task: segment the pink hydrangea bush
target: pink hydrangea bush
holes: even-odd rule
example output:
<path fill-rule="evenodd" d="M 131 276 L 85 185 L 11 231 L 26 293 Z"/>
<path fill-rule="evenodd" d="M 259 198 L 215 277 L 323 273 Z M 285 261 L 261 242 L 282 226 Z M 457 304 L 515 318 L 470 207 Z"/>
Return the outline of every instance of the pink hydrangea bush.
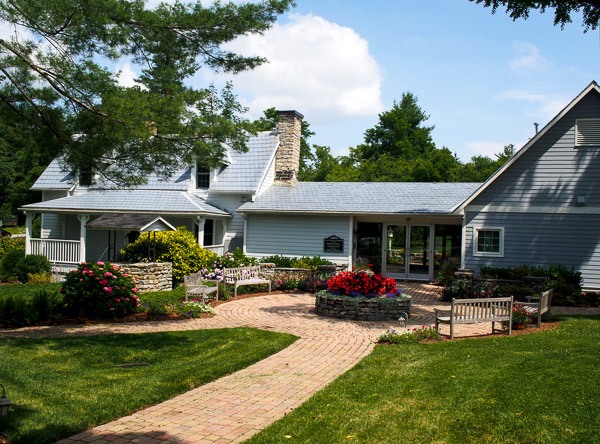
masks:
<path fill-rule="evenodd" d="M 120 270 L 118 266 L 109 263 L 97 262 L 83 262 L 79 267 L 68 274 L 60 290 L 64 297 L 67 310 L 73 315 L 94 318 L 108 318 L 121 317 L 139 311 L 140 304 L 137 294 L 138 290 L 132 277 Z"/>

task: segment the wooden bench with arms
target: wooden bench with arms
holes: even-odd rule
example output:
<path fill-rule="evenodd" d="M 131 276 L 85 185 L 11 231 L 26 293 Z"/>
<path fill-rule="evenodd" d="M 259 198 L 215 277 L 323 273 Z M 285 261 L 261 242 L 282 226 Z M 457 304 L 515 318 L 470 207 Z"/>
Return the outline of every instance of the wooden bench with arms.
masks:
<path fill-rule="evenodd" d="M 185 296 L 186 301 L 190 297 L 194 298 L 201 296 L 204 303 L 208 300 L 208 296 L 212 293 L 215 293 L 216 300 L 218 300 L 218 287 L 220 281 L 216 280 L 208 280 L 203 278 L 201 273 L 195 273 L 195 274 L 184 276 Z M 216 282 L 216 286 L 209 286 L 204 283 L 207 282 Z"/>
<path fill-rule="evenodd" d="M 229 285 L 234 285 L 234 297 L 237 297 L 237 287 L 245 285 L 255 285 L 268 284 L 270 294 L 271 290 L 271 280 L 262 272 L 260 264 L 259 266 L 254 266 L 231 268 L 223 268 L 223 280 L 224 286 Z"/>
<path fill-rule="evenodd" d="M 492 322 L 492 333 L 496 333 L 495 322 L 508 322 L 508 335 L 511 335 L 512 329 L 512 320 L 513 296 L 508 297 L 496 298 L 461 299 L 452 299 L 451 311 L 446 315 L 439 315 L 443 311 L 435 308 L 436 318 L 436 329 L 438 329 L 440 323 L 450 324 L 450 339 L 453 339 L 454 333 L 454 325 L 459 324 L 471 324 L 488 322 Z"/>
<path fill-rule="evenodd" d="M 551 303 L 553 294 L 553 290 L 551 289 L 541 293 L 540 296 L 531 296 L 527 297 L 528 302 L 519 302 L 515 301 L 515 305 L 522 305 L 527 312 L 529 316 L 533 318 L 537 318 L 537 328 L 541 327 L 541 318 L 544 313 L 548 312 L 548 316 L 550 316 Z"/>

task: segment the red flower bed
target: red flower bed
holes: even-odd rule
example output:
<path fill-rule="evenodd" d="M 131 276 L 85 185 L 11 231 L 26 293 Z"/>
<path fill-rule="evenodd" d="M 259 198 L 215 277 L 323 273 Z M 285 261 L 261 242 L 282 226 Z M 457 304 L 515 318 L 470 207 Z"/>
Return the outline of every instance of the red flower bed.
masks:
<path fill-rule="evenodd" d="M 364 270 L 350 272 L 342 272 L 332 277 L 328 281 L 328 288 L 331 293 L 341 295 L 346 295 L 356 297 L 361 296 L 374 297 L 397 296 L 398 293 L 395 280 L 391 278 L 387 278 L 379 274 Z"/>

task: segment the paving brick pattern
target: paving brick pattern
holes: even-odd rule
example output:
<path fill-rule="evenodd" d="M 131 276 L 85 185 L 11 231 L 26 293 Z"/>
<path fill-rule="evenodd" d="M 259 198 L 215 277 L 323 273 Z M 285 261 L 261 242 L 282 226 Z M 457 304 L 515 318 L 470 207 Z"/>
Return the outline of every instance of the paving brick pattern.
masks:
<path fill-rule="evenodd" d="M 99 443 L 226 443 L 243 441 L 300 405 L 317 391 L 351 368 L 370 352 L 378 335 L 387 328 L 400 328 L 399 322 L 372 322 L 346 321 L 319 317 L 314 314 L 314 296 L 307 294 L 273 294 L 266 296 L 238 300 L 218 306 L 216 317 L 191 320 L 118 324 L 36 327 L 0 331 L 0 337 L 48 337 L 204 329 L 244 326 L 294 334 L 300 338 L 291 346 L 245 369 L 219 379 L 159 404 L 63 440 L 62 444 Z M 448 304 L 440 301 L 438 286 L 402 282 L 400 286 L 407 288 L 405 292 L 413 296 L 412 314 L 407 328 L 434 323 L 434 308 L 447 308 Z M 491 333 L 491 325 L 480 324 L 457 327 L 457 336 L 468 336 Z"/>

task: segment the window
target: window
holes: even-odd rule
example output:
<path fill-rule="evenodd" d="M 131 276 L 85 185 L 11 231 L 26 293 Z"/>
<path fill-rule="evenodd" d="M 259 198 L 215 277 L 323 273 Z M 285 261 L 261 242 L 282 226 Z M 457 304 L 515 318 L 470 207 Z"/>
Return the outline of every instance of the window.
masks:
<path fill-rule="evenodd" d="M 577 146 L 600 146 L 600 119 L 576 119 L 575 144 Z"/>
<path fill-rule="evenodd" d="M 503 257 L 504 253 L 503 249 L 504 245 L 504 228 L 494 227 L 485 227 L 481 228 L 474 228 L 474 256 L 494 256 Z"/>
<path fill-rule="evenodd" d="M 207 246 L 214 245 L 214 220 L 212 219 L 207 219 L 205 223 L 204 230 L 204 245 Z"/>
<path fill-rule="evenodd" d="M 204 166 L 199 163 L 197 163 L 197 178 L 196 187 L 199 188 L 209 188 L 210 182 L 210 170 L 208 167 Z"/>

